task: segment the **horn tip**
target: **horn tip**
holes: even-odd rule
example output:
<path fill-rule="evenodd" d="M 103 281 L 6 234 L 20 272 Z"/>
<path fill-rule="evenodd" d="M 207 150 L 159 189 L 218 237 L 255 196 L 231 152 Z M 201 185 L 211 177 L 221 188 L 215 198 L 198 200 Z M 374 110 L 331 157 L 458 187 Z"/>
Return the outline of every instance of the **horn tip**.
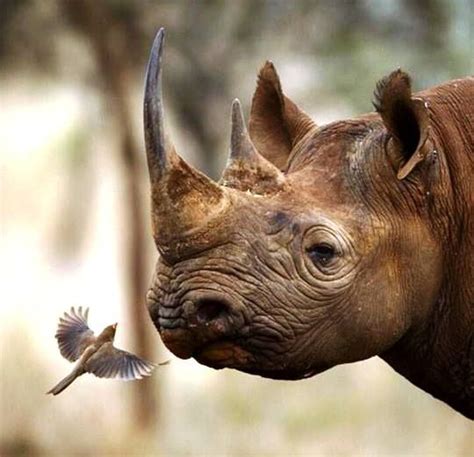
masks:
<path fill-rule="evenodd" d="M 162 52 L 165 35 L 165 30 L 162 26 L 156 34 L 152 45 L 151 54 L 151 58 L 157 59 L 161 59 Z"/>
<path fill-rule="evenodd" d="M 164 27 L 160 27 L 157 33 L 156 34 L 153 45 L 153 48 L 158 50 L 158 51 L 161 55 L 161 51 L 165 36 L 165 31 Z"/>
<path fill-rule="evenodd" d="M 160 86 L 161 84 L 161 65 L 163 50 L 164 35 L 165 31 L 162 26 L 158 31 L 153 41 L 145 75 L 145 108 L 154 99 L 157 88 L 159 93 L 161 90 Z"/>
<path fill-rule="evenodd" d="M 239 125 L 243 124 L 243 113 L 241 103 L 239 99 L 235 98 L 232 103 L 232 109 L 231 107 L 232 115 L 232 125 Z"/>
<path fill-rule="evenodd" d="M 157 37 L 164 38 L 165 34 L 165 29 L 164 27 L 160 27 L 158 30 L 157 34 L 156 35 Z"/>

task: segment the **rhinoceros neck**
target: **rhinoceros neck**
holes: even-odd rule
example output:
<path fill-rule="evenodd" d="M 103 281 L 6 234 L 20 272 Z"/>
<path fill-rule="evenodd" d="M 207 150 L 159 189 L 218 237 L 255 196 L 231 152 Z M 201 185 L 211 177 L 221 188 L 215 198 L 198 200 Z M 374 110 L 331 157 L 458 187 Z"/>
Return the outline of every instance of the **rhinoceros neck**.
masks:
<path fill-rule="evenodd" d="M 438 163 L 430 169 L 427 185 L 431 197 L 428 201 L 432 231 L 443 251 L 443 282 L 437 299 L 421 327 L 411 329 L 399 342 L 382 356 L 393 368 L 414 383 L 434 396 L 446 402 L 465 415 L 474 419 L 474 195 L 474 122 L 474 78 L 467 78 L 446 84 L 418 94 L 428 103 L 432 128 L 431 136 L 437 152 Z"/>
<path fill-rule="evenodd" d="M 472 178 L 474 171 L 474 102 L 474 77 L 459 80 L 455 80 L 419 94 L 428 106 L 431 127 L 430 135 L 434 150 L 437 154 L 432 157 L 433 166 L 429 167 L 426 185 L 432 196 L 429 200 L 431 219 L 435 230 L 441 238 L 441 242 L 454 244 L 449 248 L 466 248 L 471 255 L 474 248 L 474 182 Z M 467 256 L 466 261 L 472 264 L 471 259 Z M 459 255 L 456 251 L 457 260 L 462 260 Z M 464 246 L 454 246 L 460 244 Z"/>
<path fill-rule="evenodd" d="M 445 290 L 436 304 L 431 316 L 423 328 L 411 329 L 396 345 L 380 356 L 394 369 L 413 383 L 435 397 L 445 402 L 467 417 L 474 419 L 474 328 L 472 318 L 458 311 L 463 308 L 457 306 L 448 299 Z"/>

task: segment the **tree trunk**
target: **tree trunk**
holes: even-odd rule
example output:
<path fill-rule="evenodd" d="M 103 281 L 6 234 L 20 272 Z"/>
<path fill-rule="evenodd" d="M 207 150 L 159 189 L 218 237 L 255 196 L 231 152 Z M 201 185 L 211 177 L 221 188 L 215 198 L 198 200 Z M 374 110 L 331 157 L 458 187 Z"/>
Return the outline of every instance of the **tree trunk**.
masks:
<path fill-rule="evenodd" d="M 143 211 L 139 185 L 141 176 L 140 171 L 139 149 L 134 134 L 129 103 L 131 70 L 128 65 L 126 31 L 116 23 L 106 2 L 91 0 L 77 0 L 61 3 L 69 19 L 89 42 L 94 52 L 98 75 L 102 84 L 105 104 L 109 114 L 114 118 L 119 139 L 119 156 L 122 166 L 124 187 L 122 196 L 125 207 L 126 227 L 130 235 L 126 250 L 126 266 L 128 282 L 128 314 L 131 325 L 134 350 L 142 357 L 153 359 L 151 336 L 147 330 L 146 320 L 147 316 L 144 301 L 149 276 L 146 266 Z M 147 428 L 156 423 L 157 415 L 157 398 L 155 394 L 156 384 L 148 378 L 133 384 L 133 422 L 140 428 Z"/>

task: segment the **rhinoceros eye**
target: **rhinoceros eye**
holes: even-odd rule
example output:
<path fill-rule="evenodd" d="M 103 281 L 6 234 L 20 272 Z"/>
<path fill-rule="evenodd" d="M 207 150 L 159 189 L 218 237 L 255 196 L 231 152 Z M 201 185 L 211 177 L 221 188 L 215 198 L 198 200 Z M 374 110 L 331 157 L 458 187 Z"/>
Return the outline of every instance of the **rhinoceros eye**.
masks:
<path fill-rule="evenodd" d="M 327 266 L 336 255 L 336 251 L 334 247 L 326 243 L 320 243 L 313 245 L 307 249 L 307 253 L 314 264 L 318 265 Z"/>

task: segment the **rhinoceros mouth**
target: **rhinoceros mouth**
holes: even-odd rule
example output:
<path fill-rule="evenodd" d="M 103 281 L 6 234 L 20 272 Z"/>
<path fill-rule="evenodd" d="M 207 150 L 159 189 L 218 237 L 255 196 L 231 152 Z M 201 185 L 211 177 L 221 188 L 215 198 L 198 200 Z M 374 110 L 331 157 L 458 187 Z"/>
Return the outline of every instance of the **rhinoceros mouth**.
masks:
<path fill-rule="evenodd" d="M 319 374 L 327 370 L 332 367 L 328 366 L 320 367 L 316 369 L 311 369 L 307 371 L 302 371 L 297 369 L 273 367 L 269 369 L 259 366 L 255 367 L 238 367 L 237 369 L 246 373 L 253 375 L 257 375 L 269 379 L 287 381 L 300 380 L 308 378 Z"/>
<path fill-rule="evenodd" d="M 198 362 L 213 368 L 238 368 L 248 365 L 253 359 L 252 354 L 239 345 L 234 341 L 226 338 L 206 344 L 193 353 L 193 356 Z"/>
<path fill-rule="evenodd" d="M 332 367 L 328 365 L 321 365 L 309 367 L 293 366 L 290 359 L 271 356 L 270 354 L 262 355 L 258 348 L 252 348 L 252 340 L 242 339 L 234 335 L 230 337 L 223 336 L 217 339 L 209 340 L 200 340 L 199 336 L 184 328 L 160 329 L 161 336 L 166 346 L 178 357 L 184 359 L 194 358 L 198 362 L 211 368 L 217 369 L 230 368 L 254 375 L 277 380 L 293 380 L 304 379 L 321 373 Z"/>
<path fill-rule="evenodd" d="M 170 319 L 159 315 L 155 324 L 166 347 L 178 357 L 185 359 L 193 357 L 199 362 L 212 367 L 219 367 L 239 365 L 247 363 L 250 359 L 250 353 L 240 346 L 239 331 L 241 326 L 232 319 L 218 316 L 210 322 L 201 323 L 187 320 L 180 317 Z"/>

